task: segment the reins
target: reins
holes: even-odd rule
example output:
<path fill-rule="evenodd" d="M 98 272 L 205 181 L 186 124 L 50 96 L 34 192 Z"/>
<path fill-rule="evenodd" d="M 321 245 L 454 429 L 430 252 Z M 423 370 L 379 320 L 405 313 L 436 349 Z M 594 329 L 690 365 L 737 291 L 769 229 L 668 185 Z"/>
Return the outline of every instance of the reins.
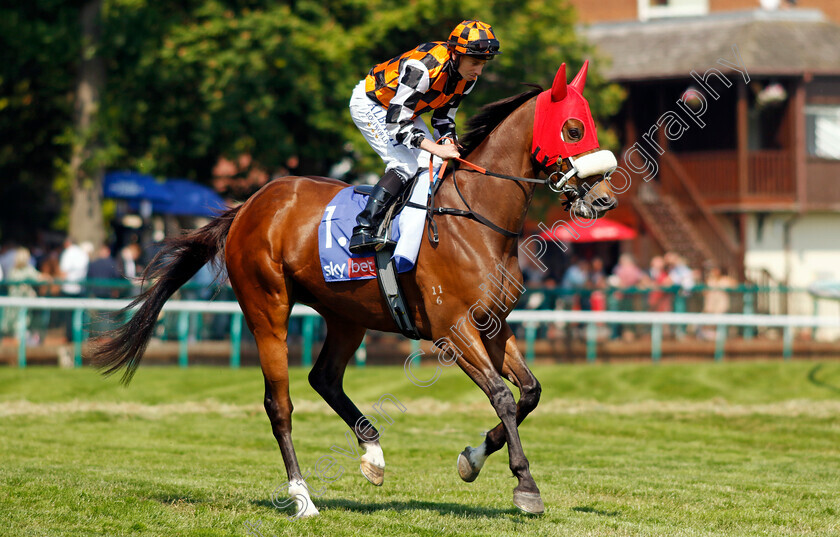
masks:
<path fill-rule="evenodd" d="M 455 160 L 481 174 L 508 180 L 519 181 L 541 184 L 548 184 L 553 174 L 546 179 L 528 178 L 501 174 L 486 170 L 486 169 L 459 157 L 456 157 Z M 445 169 L 445 162 L 441 169 Z"/>
<path fill-rule="evenodd" d="M 429 224 L 427 234 L 429 241 L 436 245 L 440 242 L 436 223 L 434 219 L 435 214 L 466 217 L 475 220 L 506 237 L 512 238 L 520 236 L 522 231 L 514 232 L 501 227 L 497 225 L 484 216 L 472 209 L 460 190 L 454 168 L 451 174 L 453 183 L 456 191 L 467 210 L 434 206 L 436 194 L 445 178 L 445 172 L 448 160 L 444 160 L 438 173 L 439 178 L 438 182 L 434 182 L 433 156 L 430 156 L 429 169 L 429 182 L 434 185 L 428 206 L 408 202 L 406 206 L 426 210 Z M 545 179 L 529 178 L 496 173 L 456 156 L 454 160 L 480 174 L 507 180 L 547 185 L 554 190 L 553 178 L 559 173 L 559 169 L 553 172 Z M 564 176 L 557 182 L 562 190 L 568 177 Z"/>

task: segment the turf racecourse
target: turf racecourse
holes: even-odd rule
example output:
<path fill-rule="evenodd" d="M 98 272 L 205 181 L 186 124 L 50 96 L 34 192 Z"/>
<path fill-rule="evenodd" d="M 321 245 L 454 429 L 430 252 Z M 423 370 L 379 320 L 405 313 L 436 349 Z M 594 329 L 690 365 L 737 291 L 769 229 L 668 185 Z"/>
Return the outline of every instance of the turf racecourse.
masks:
<path fill-rule="evenodd" d="M 519 514 L 510 501 L 515 483 L 508 468 L 506 450 L 491 457 L 475 483 L 461 483 L 454 468 L 457 455 L 465 445 L 481 443 L 481 433 L 497 422 L 485 398 L 458 369 L 447 369 L 433 386 L 421 389 L 408 382 L 401 368 L 350 369 L 347 381 L 348 393 L 366 413 L 384 392 L 393 394 L 405 405 L 406 413 L 389 409 L 394 422 L 381 431 L 387 464 L 385 484 L 379 489 L 364 481 L 355 462 L 329 450 L 332 444 L 346 448 L 345 427 L 308 386 L 304 369 L 293 369 L 294 436 L 301 467 L 310 470 L 322 456 L 334 455 L 343 474 L 331 483 L 309 478 L 322 516 L 294 522 L 270 503 L 270 492 L 285 481 L 281 457 L 261 405 L 262 381 L 259 369 L 167 368 L 142 367 L 128 390 L 112 379 L 103 380 L 90 370 L 0 369 L 0 536 L 108 536 L 385 535 L 647 536 L 840 535 L 840 362 L 757 362 L 642 365 L 550 366 L 534 368 L 544 390 L 541 405 L 519 430 L 548 511 L 540 519 Z"/>

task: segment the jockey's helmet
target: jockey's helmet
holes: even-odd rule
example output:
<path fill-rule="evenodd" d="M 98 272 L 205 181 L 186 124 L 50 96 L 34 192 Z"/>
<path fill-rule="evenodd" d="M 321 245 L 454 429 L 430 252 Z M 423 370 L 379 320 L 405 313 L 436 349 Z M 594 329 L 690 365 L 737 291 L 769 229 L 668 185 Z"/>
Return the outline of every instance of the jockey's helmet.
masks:
<path fill-rule="evenodd" d="M 488 60 L 492 59 L 494 55 L 500 54 L 499 43 L 490 25 L 476 20 L 464 20 L 454 28 L 449 37 L 447 44 L 451 51 L 460 54 L 466 55 L 480 59 Z"/>

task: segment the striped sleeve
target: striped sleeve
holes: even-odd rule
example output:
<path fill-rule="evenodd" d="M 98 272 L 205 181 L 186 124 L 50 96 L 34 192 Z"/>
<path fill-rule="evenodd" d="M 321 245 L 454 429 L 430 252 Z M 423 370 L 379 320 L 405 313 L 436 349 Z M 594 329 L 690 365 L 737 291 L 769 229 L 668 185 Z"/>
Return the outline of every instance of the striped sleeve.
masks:
<path fill-rule="evenodd" d="M 407 146 L 419 148 L 420 144 L 425 137 L 422 131 L 416 128 L 413 121 L 413 112 L 422 96 L 430 87 L 429 71 L 423 63 L 418 60 L 410 59 L 405 61 L 400 70 L 399 80 L 394 97 L 390 101 L 386 116 L 386 128 L 390 136 L 399 143 Z"/>
<path fill-rule="evenodd" d="M 466 86 L 463 94 L 456 96 L 449 102 L 447 106 L 435 110 L 431 119 L 431 123 L 434 130 L 434 135 L 438 140 L 442 137 L 449 137 L 457 142 L 455 119 L 458 107 L 463 96 L 469 94 L 476 82 L 471 82 Z"/>

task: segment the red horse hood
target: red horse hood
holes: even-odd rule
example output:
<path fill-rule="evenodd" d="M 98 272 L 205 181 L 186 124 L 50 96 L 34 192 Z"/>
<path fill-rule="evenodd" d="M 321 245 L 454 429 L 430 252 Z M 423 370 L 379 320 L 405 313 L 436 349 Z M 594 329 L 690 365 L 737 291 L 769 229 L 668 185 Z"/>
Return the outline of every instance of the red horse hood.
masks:
<path fill-rule="evenodd" d="M 542 166 L 549 167 L 557 162 L 558 158 L 566 158 L 599 148 L 596 127 L 590 111 L 588 101 L 581 95 L 584 90 L 589 61 L 587 60 L 571 83 L 566 83 L 566 64 L 562 64 L 557 73 L 550 90 L 546 90 L 537 97 L 532 150 L 532 154 Z M 584 135 L 580 141 L 572 143 L 565 142 L 562 137 L 562 127 L 568 119 L 576 119 L 582 122 L 584 127 Z"/>

